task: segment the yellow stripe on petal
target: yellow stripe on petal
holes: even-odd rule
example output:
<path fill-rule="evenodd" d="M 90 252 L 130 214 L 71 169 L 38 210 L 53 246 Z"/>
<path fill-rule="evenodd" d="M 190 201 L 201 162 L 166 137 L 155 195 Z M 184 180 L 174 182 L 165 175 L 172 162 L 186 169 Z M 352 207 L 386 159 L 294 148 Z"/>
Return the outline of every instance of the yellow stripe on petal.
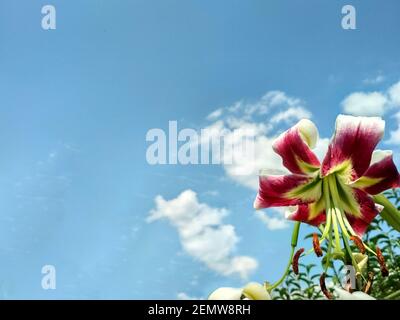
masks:
<path fill-rule="evenodd" d="M 372 195 L 378 194 L 386 190 L 391 188 L 395 188 L 400 186 L 400 178 L 399 173 L 393 160 L 393 156 L 392 151 L 388 150 L 377 150 L 372 154 L 372 158 L 370 166 L 366 172 L 362 176 L 351 185 L 354 187 L 359 188 Z"/>
<path fill-rule="evenodd" d="M 312 220 L 319 216 L 323 211 L 325 208 L 325 202 L 322 196 L 317 202 L 310 204 L 309 219 L 310 220 Z"/>
<path fill-rule="evenodd" d="M 287 206 L 303 204 L 318 201 L 321 195 L 321 181 L 319 177 L 290 174 L 292 175 L 274 176 L 260 176 L 260 186 L 258 194 L 254 203 L 254 207 L 257 209 L 279 206 Z"/>
<path fill-rule="evenodd" d="M 375 178 L 364 176 L 349 184 L 352 188 L 353 187 L 362 189 L 370 187 L 375 185 L 385 179 L 383 178 Z"/>
<path fill-rule="evenodd" d="M 338 177 L 330 176 L 329 184 L 333 192 L 333 196 L 335 199 L 335 203 L 339 204 L 345 212 L 357 218 L 359 218 L 362 216 L 360 206 L 356 198 L 354 193 L 353 188 L 347 185 Z"/>
<path fill-rule="evenodd" d="M 352 180 L 353 172 L 352 163 L 350 159 L 348 159 L 334 166 L 333 166 L 325 176 L 327 176 L 333 174 L 334 174 L 341 179 L 340 180 L 344 182 L 345 183 L 350 183 Z"/>
<path fill-rule="evenodd" d="M 320 170 L 320 166 L 315 166 L 303 161 L 298 157 L 296 156 L 295 158 L 298 166 L 302 171 L 303 172 L 307 172 L 308 174 L 312 174 Z"/>
<path fill-rule="evenodd" d="M 297 187 L 287 192 L 284 197 L 291 198 L 300 198 L 305 202 L 312 202 L 321 198 L 322 192 L 322 180 L 318 177 L 315 178 L 315 179 L 310 182 L 300 185 Z"/>

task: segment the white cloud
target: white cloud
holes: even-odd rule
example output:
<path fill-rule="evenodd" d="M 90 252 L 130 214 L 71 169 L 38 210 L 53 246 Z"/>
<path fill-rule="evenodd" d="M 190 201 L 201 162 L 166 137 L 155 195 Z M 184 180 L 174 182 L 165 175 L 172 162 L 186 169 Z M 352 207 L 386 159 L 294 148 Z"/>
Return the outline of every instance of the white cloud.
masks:
<path fill-rule="evenodd" d="M 342 102 L 342 107 L 345 112 L 350 114 L 362 116 L 382 116 L 389 111 L 400 107 L 400 81 L 384 91 L 366 92 L 356 92 L 352 93 L 345 98 Z"/>
<path fill-rule="evenodd" d="M 287 123 L 293 121 L 299 120 L 305 118 L 311 118 L 312 115 L 311 112 L 302 107 L 291 107 L 286 110 L 278 113 L 271 117 L 271 123 L 275 124 L 278 123 L 283 122 Z"/>
<path fill-rule="evenodd" d="M 385 81 L 387 79 L 381 74 L 376 75 L 378 76 L 373 77 L 369 77 L 363 80 L 363 83 L 367 85 L 374 85 L 379 84 Z"/>
<path fill-rule="evenodd" d="M 400 81 L 390 87 L 388 91 L 389 98 L 392 104 L 395 106 L 399 107 L 400 105 Z"/>
<path fill-rule="evenodd" d="M 351 94 L 344 99 L 342 103 L 343 110 L 347 113 L 355 115 L 370 116 L 381 116 L 385 113 L 387 106 L 388 102 L 387 97 L 383 94 L 379 92 L 372 92 L 368 93 L 360 92 L 356 92 Z"/>
<path fill-rule="evenodd" d="M 207 120 L 215 120 L 221 116 L 223 112 L 223 110 L 224 109 L 221 108 L 217 109 L 212 112 L 207 116 Z"/>
<path fill-rule="evenodd" d="M 397 127 L 396 129 L 391 131 L 390 133 L 390 137 L 386 142 L 386 143 L 391 144 L 400 145 L 400 111 L 393 115 L 397 122 Z"/>
<path fill-rule="evenodd" d="M 271 230 L 278 230 L 285 229 L 289 227 L 289 223 L 287 221 L 285 217 L 285 209 L 281 208 L 280 207 L 277 211 L 276 209 L 270 211 L 268 214 L 266 212 L 260 211 L 256 211 L 255 214 L 258 219 L 265 224 L 268 229 Z M 271 211 L 277 212 L 276 213 L 276 215 L 271 215 Z"/>
<path fill-rule="evenodd" d="M 231 117 L 223 121 L 219 120 L 209 125 L 206 129 L 207 135 L 202 135 L 200 143 L 207 144 L 214 139 L 223 136 L 224 145 L 230 146 L 230 148 L 224 148 L 220 154 L 213 152 L 212 156 L 222 165 L 227 176 L 242 185 L 257 190 L 258 186 L 258 173 L 260 169 L 265 168 L 273 169 L 282 168 L 280 157 L 272 151 L 272 145 L 274 137 L 267 137 L 268 127 L 262 123 L 251 122 L 236 118 Z"/>
<path fill-rule="evenodd" d="M 305 109 L 305 103 L 301 99 L 289 96 L 285 92 L 274 90 L 275 91 L 270 91 L 265 94 L 258 100 L 254 102 L 249 102 L 242 100 L 236 102 L 230 106 L 225 108 L 220 108 L 214 111 L 207 116 L 207 119 L 213 120 L 219 117 L 226 111 L 227 113 L 234 114 L 241 113 L 242 118 L 248 118 L 255 115 L 265 115 L 269 113 L 275 109 L 300 108 Z"/>
<path fill-rule="evenodd" d="M 200 298 L 192 296 L 184 292 L 179 292 L 177 295 L 177 299 L 182 300 L 205 300 L 202 298 Z"/>
<path fill-rule="evenodd" d="M 177 229 L 183 249 L 186 252 L 197 260 L 202 262 L 212 270 L 226 276 L 234 275 L 238 275 L 242 278 L 247 278 L 249 274 L 257 268 L 258 262 L 254 258 L 246 256 L 238 256 L 234 255 L 236 246 L 239 240 L 237 235 L 233 226 L 229 224 L 224 224 L 222 220 L 229 212 L 224 208 L 214 208 L 204 203 L 198 201 L 196 193 L 191 190 L 186 190 L 173 200 L 165 200 L 161 195 L 155 198 L 155 208 L 150 211 L 147 221 L 152 222 L 161 219 L 166 219 Z"/>
<path fill-rule="evenodd" d="M 390 132 L 390 137 L 386 142 L 389 144 L 395 144 L 399 145 L 400 143 L 400 125 L 398 125 L 397 129 L 394 130 Z"/>
<path fill-rule="evenodd" d="M 400 106 L 400 81 L 390 87 L 388 91 L 388 94 L 393 105 L 398 107 L 399 110 Z M 400 145 L 400 111 L 399 111 L 395 113 L 394 118 L 396 119 L 397 123 L 397 128 L 394 130 L 390 132 L 390 137 L 387 142 L 387 143 Z"/>
<path fill-rule="evenodd" d="M 282 161 L 280 157 L 272 151 L 272 145 L 275 138 L 263 135 L 255 136 L 254 143 L 254 153 L 240 152 L 236 152 L 235 157 L 238 160 L 234 163 L 224 165 L 224 170 L 229 177 L 243 186 L 256 190 L 258 189 L 258 174 L 261 169 L 265 169 L 273 171 L 279 170 L 283 173 L 287 172 L 285 168 L 282 165 Z"/>
<path fill-rule="evenodd" d="M 351 94 L 344 99 L 342 103 L 343 110 L 347 113 L 355 115 L 372 116 L 382 116 L 389 113 L 392 113 L 397 122 L 397 128 L 389 132 L 390 137 L 385 143 L 392 144 L 400 144 L 400 81 L 391 86 L 386 90 L 378 92 L 356 92 Z"/>
<path fill-rule="evenodd" d="M 208 190 L 203 193 L 203 194 L 207 196 L 211 196 L 215 197 L 219 195 L 220 194 L 218 190 Z"/>
<path fill-rule="evenodd" d="M 328 138 L 321 138 L 319 139 L 318 139 L 317 143 L 313 151 L 317 156 L 321 162 L 322 162 L 327 152 L 330 141 L 330 139 Z"/>

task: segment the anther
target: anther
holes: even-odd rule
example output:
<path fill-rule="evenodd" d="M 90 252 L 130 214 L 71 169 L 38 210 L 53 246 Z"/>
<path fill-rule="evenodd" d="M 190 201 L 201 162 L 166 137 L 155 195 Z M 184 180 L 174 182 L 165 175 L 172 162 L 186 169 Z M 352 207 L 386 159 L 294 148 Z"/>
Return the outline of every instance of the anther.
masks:
<path fill-rule="evenodd" d="M 369 272 L 368 275 L 368 279 L 366 284 L 363 290 L 363 292 L 367 293 L 367 295 L 370 291 L 371 290 L 374 278 L 374 274 L 373 272 Z"/>
<path fill-rule="evenodd" d="M 322 273 L 320 277 L 319 283 L 320 281 L 320 286 L 321 290 L 323 293 L 327 298 L 327 299 L 331 300 L 333 299 L 333 295 L 331 293 L 327 288 L 325 282 L 326 273 Z"/>
<path fill-rule="evenodd" d="M 300 248 L 295 254 L 292 261 L 292 267 L 293 271 L 297 276 L 299 272 L 298 266 L 299 264 L 299 259 L 301 255 L 304 251 L 304 248 Z"/>
<path fill-rule="evenodd" d="M 359 249 L 360 253 L 364 254 L 366 250 L 364 245 L 361 239 L 357 236 L 352 236 L 351 235 L 350 240 L 352 240 L 357 247 Z"/>
<path fill-rule="evenodd" d="M 378 263 L 380 264 L 380 267 L 381 273 L 383 277 L 387 277 L 389 274 L 389 272 L 386 265 L 384 257 L 379 247 L 376 247 L 376 251 Z"/>
<path fill-rule="evenodd" d="M 323 254 L 322 250 L 321 249 L 319 239 L 317 234 L 315 232 L 313 235 L 313 244 L 314 252 L 316 253 L 317 257 L 321 257 Z"/>

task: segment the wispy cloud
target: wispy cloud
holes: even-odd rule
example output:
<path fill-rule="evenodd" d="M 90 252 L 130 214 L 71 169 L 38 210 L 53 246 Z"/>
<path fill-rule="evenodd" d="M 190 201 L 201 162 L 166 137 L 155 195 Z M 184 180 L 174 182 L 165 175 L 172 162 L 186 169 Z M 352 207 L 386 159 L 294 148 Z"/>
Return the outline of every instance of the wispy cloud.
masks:
<path fill-rule="evenodd" d="M 311 118 L 312 116 L 311 112 L 303 107 L 297 106 L 299 107 L 291 107 L 287 109 L 284 111 L 278 113 L 271 117 L 271 123 L 274 124 L 282 122 L 289 123 L 293 121 L 294 121 L 305 118 Z"/>
<path fill-rule="evenodd" d="M 223 109 L 222 108 L 218 108 L 220 109 L 217 109 L 212 112 L 207 116 L 207 120 L 212 120 L 210 121 L 218 119 L 222 114 L 223 113 Z"/>
<path fill-rule="evenodd" d="M 263 223 L 264 223 L 268 230 L 278 230 L 285 229 L 289 227 L 289 224 L 285 217 L 285 214 L 284 209 L 280 210 L 271 210 L 267 213 L 262 211 L 256 211 L 255 214 L 258 219 Z"/>
<path fill-rule="evenodd" d="M 296 108 L 306 109 L 305 102 L 301 99 L 294 97 L 290 96 L 284 92 L 276 90 L 266 92 L 259 100 L 253 101 L 248 101 L 243 99 L 234 103 L 229 106 L 224 108 L 220 108 L 216 110 L 211 114 L 220 112 L 225 114 L 225 115 L 229 114 L 240 115 L 240 117 L 244 119 L 248 119 L 254 116 L 266 115 L 272 112 L 279 112 L 287 110 L 287 109 Z"/>
<path fill-rule="evenodd" d="M 376 85 L 382 83 L 386 80 L 386 77 L 384 75 L 380 74 L 377 75 L 372 77 L 368 77 L 363 80 L 363 84 L 368 85 Z"/>

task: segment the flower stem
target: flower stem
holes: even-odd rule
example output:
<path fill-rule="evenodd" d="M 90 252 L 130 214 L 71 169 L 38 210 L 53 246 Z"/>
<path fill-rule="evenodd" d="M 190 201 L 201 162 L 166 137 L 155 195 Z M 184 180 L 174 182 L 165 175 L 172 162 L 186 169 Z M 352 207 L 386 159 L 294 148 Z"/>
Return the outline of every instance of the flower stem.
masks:
<path fill-rule="evenodd" d="M 295 248 L 297 245 L 298 238 L 299 234 L 300 226 L 301 223 L 300 222 L 296 222 L 294 226 L 292 235 L 291 244 L 292 248 Z"/>
<path fill-rule="evenodd" d="M 290 258 L 284 273 L 280 279 L 278 281 L 271 285 L 267 287 L 267 291 L 271 291 L 277 287 L 284 281 L 288 274 L 291 266 L 292 265 L 292 261 L 294 254 L 295 249 L 297 245 L 299 233 L 300 226 L 300 222 L 295 222 L 295 224 L 293 230 L 291 242 L 291 249 Z"/>

